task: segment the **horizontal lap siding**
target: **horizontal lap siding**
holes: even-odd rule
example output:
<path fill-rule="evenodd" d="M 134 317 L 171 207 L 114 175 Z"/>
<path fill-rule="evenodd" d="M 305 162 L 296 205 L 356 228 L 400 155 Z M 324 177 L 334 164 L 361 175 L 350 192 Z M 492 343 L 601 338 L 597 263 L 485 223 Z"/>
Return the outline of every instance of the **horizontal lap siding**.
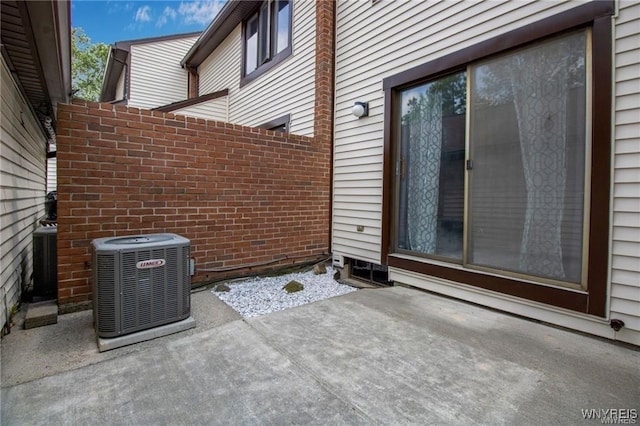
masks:
<path fill-rule="evenodd" d="M 131 83 L 128 105 L 141 108 L 152 108 L 187 99 L 187 71 L 181 68 L 180 62 L 196 40 L 196 36 L 170 40 L 131 46 L 130 59 L 130 79 Z"/>
<path fill-rule="evenodd" d="M 244 86 L 235 94 L 231 94 L 230 107 L 230 121 L 251 126 L 258 126 L 286 114 L 291 114 L 290 129 L 291 133 L 309 136 L 313 136 L 314 79 L 315 75 L 315 3 L 308 1 L 296 1 L 293 7 L 293 54 L 283 62 L 255 80 Z"/>
<path fill-rule="evenodd" d="M 384 105 L 383 79 L 413 67 L 573 7 L 581 2 L 467 2 L 448 2 L 382 1 L 376 3 L 340 0 L 337 3 L 336 32 L 336 94 L 334 168 L 333 253 L 380 264 L 381 260 Z M 369 117 L 358 119 L 350 113 L 355 100 L 369 102 Z M 358 232 L 358 225 L 364 226 L 364 231 Z"/>
<path fill-rule="evenodd" d="M 30 284 L 33 269 L 32 260 L 32 233 L 36 228 L 38 219 L 44 215 L 45 175 L 46 156 L 45 152 L 46 140 L 28 105 L 18 91 L 3 59 L 2 61 L 1 82 L 1 138 L 0 160 L 1 164 L 0 191 L 0 254 L 0 324 L 5 325 L 9 309 L 19 301 L 21 289 Z"/>
<path fill-rule="evenodd" d="M 625 327 L 620 333 L 640 332 L 640 105 L 638 101 L 640 97 L 640 4 L 636 2 L 622 1 L 619 5 L 619 14 L 615 21 L 615 72 L 614 77 L 615 85 L 614 98 L 615 114 L 614 143 L 613 228 L 611 290 L 611 318 L 621 318 L 625 323 Z"/>
<path fill-rule="evenodd" d="M 199 103 L 195 105 L 172 111 L 176 114 L 218 121 L 228 121 L 228 96 L 223 97 Z"/>
<path fill-rule="evenodd" d="M 202 62 L 198 69 L 199 77 L 199 95 L 205 95 L 211 93 L 228 89 L 231 94 L 238 90 L 241 76 L 241 35 L 242 25 L 238 25 L 206 60 Z"/>
<path fill-rule="evenodd" d="M 48 192 L 56 190 L 57 184 L 57 168 L 56 157 L 51 158 L 47 159 L 47 170 L 46 191 Z"/>
<path fill-rule="evenodd" d="M 241 69 L 242 29 L 240 24 L 216 50 L 199 67 L 201 95 L 229 88 L 229 122 L 250 126 L 259 126 L 272 120 L 287 114 L 291 114 L 290 133 L 313 137 L 315 57 L 315 3 L 308 1 L 295 1 L 293 11 L 293 54 L 281 63 L 246 85 L 240 87 Z"/>

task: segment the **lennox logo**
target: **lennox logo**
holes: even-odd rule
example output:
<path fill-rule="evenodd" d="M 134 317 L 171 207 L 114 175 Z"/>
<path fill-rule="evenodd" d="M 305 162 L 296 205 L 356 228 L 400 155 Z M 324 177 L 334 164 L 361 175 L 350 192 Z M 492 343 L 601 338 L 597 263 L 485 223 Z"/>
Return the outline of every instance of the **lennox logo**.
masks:
<path fill-rule="evenodd" d="M 138 269 L 148 269 L 162 266 L 166 264 L 166 263 L 165 259 L 152 259 L 148 260 L 137 262 L 136 267 Z"/>

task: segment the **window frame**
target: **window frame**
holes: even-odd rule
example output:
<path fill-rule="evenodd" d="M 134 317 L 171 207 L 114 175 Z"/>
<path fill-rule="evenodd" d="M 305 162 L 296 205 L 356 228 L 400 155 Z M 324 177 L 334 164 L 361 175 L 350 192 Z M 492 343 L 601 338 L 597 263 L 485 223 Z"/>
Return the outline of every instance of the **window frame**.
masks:
<path fill-rule="evenodd" d="M 269 130 L 287 133 L 289 133 L 290 127 L 291 114 L 285 114 L 285 115 L 275 118 L 269 121 L 258 126 L 258 127 Z M 284 125 L 284 130 L 277 130 L 282 127 L 283 127 Z"/>
<path fill-rule="evenodd" d="M 401 185 L 399 179 L 393 178 L 393 196 L 391 201 L 393 204 L 391 218 L 391 235 L 390 246 L 393 247 L 396 253 L 410 256 L 423 258 L 458 265 L 464 265 L 465 249 L 462 250 L 462 256 L 458 259 L 435 253 L 420 253 L 403 248 L 398 247 L 400 238 L 398 229 L 395 228 L 399 220 L 399 209 Z M 423 85 L 429 84 L 456 74 L 465 73 L 465 80 L 467 79 L 466 75 L 469 67 L 465 67 L 441 74 L 436 77 L 421 81 L 414 85 L 410 84 L 402 88 L 398 88 L 394 89 L 395 105 L 401 105 L 402 92 L 406 89 L 411 89 Z M 392 147 L 392 153 L 394 160 L 394 164 L 398 164 L 401 154 L 401 130 L 399 127 L 395 135 L 397 142 Z M 465 140 L 465 150 L 462 161 L 466 163 L 467 149 L 468 141 Z M 465 138 L 467 130 L 467 113 L 465 113 Z M 394 120 L 400 120 L 400 114 L 394 113 Z M 464 187 L 467 187 L 466 177 L 466 172 L 464 175 Z M 464 209 L 464 217 L 463 222 L 466 223 L 466 209 Z M 466 203 L 466 190 L 462 200 Z M 403 171 L 405 166 L 400 165 Z M 463 236 L 462 241 L 467 241 Z M 467 82 L 467 92 L 468 90 L 468 80 Z"/>
<path fill-rule="evenodd" d="M 391 76 L 382 80 L 385 97 L 384 150 L 383 179 L 383 208 L 382 258 L 390 266 L 502 293 L 601 317 L 606 317 L 606 298 L 608 283 L 608 259 L 611 152 L 611 127 L 612 27 L 611 16 L 614 11 L 613 1 L 595 1 L 574 8 Z M 463 70 L 472 63 L 564 33 L 590 26 L 592 34 L 591 50 L 593 57 L 590 72 L 591 107 L 587 110 L 591 144 L 591 163 L 586 172 L 590 177 L 589 207 L 589 219 L 587 235 L 587 290 L 553 286 L 539 281 L 463 267 L 457 264 L 403 254 L 396 250 L 394 233 L 396 204 L 395 187 L 396 140 L 399 133 L 399 115 L 400 107 L 398 96 L 401 90 Z"/>
<path fill-rule="evenodd" d="M 274 4 L 282 0 L 265 0 L 251 13 L 247 19 L 243 20 L 242 29 L 241 72 L 240 88 L 245 85 L 256 79 L 264 74 L 292 55 L 293 31 L 293 1 L 287 0 L 289 8 L 289 14 L 288 21 L 289 25 L 288 38 L 288 46 L 278 53 L 273 53 L 274 39 L 275 30 L 271 27 L 273 24 L 273 10 Z M 258 23 L 257 36 L 257 56 L 256 61 L 257 67 L 249 73 L 246 72 L 247 60 L 246 56 L 247 52 L 247 47 L 249 23 L 255 19 Z M 267 56 L 261 59 L 260 54 L 262 46 L 266 46 L 267 52 Z M 268 28 L 263 28 L 262 22 L 265 15 Z M 267 36 L 267 40 L 263 39 L 263 31 Z"/>

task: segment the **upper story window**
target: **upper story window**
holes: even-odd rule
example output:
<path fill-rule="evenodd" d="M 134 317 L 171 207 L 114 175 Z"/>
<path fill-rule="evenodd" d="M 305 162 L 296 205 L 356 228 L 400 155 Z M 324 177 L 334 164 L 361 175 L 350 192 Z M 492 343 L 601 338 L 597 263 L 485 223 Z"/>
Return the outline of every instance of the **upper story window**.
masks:
<path fill-rule="evenodd" d="M 267 0 L 260 7 L 245 23 L 243 42 L 244 51 L 243 60 L 243 83 L 247 83 L 292 54 L 292 5 L 290 0 Z"/>

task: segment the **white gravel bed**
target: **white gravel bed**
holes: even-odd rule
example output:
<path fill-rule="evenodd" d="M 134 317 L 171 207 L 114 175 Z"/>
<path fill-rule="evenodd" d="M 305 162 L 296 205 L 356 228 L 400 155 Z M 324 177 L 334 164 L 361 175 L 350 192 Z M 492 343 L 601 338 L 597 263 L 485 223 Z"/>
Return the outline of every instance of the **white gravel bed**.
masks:
<path fill-rule="evenodd" d="M 226 283 L 231 290 L 227 292 L 217 292 L 214 288 L 211 292 L 246 318 L 253 317 L 286 309 L 356 291 L 357 289 L 348 285 L 338 283 L 333 278 L 335 272 L 333 268 L 328 265 L 326 274 L 315 275 L 313 271 L 294 273 L 273 277 L 256 277 L 241 281 Z M 288 293 L 282 288 L 293 279 L 304 285 L 304 290 L 292 293 Z"/>

